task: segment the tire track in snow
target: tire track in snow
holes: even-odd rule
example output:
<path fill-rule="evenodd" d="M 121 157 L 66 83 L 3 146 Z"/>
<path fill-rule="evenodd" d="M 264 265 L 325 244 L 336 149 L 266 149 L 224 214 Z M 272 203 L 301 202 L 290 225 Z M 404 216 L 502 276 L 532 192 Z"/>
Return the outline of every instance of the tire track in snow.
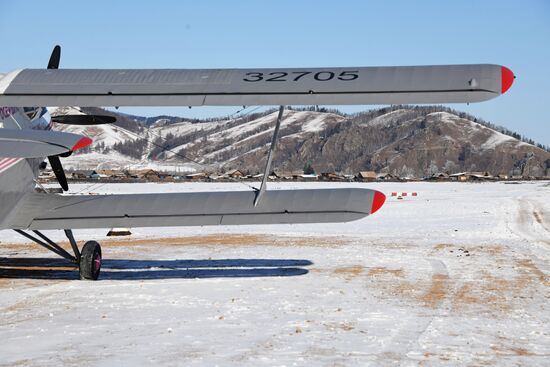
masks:
<path fill-rule="evenodd" d="M 443 261 L 436 259 L 425 259 L 429 262 L 432 269 L 431 280 L 431 284 L 426 294 L 422 297 L 422 301 L 433 310 L 430 316 L 426 317 L 416 317 L 403 325 L 400 329 L 395 331 L 393 338 L 387 343 L 385 348 L 378 355 L 375 361 L 366 365 L 371 366 L 388 365 L 388 356 L 393 356 L 393 362 L 399 365 L 404 362 L 417 361 L 423 357 L 421 353 L 417 351 L 420 350 L 419 341 L 436 319 L 443 316 L 443 309 L 441 306 L 447 297 L 449 290 L 449 276 L 447 268 Z"/>
<path fill-rule="evenodd" d="M 524 198 L 521 198 L 517 200 L 518 206 L 518 211 L 516 220 L 514 224 L 516 228 L 511 228 L 515 233 L 521 237 L 531 241 L 540 242 L 550 246 L 550 232 L 545 221 L 545 213 L 539 204 L 535 201 Z"/>

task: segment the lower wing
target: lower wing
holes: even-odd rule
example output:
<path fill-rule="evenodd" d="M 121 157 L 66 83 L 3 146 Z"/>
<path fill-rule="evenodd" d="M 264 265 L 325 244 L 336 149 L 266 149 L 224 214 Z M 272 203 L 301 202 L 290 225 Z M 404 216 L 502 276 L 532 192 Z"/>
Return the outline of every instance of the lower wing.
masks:
<path fill-rule="evenodd" d="M 256 193 L 252 191 L 231 191 L 184 193 L 106 195 L 88 195 L 66 196 L 50 194 L 33 193 L 26 196 L 12 218 L 8 228 L 19 229 L 65 229 L 127 227 L 191 226 L 214 225 L 276 224 L 293 223 L 340 222 L 356 220 L 373 213 L 381 207 L 385 200 L 385 196 L 376 190 L 353 188 L 339 189 L 279 190 L 265 191 L 258 206 L 253 205 Z"/>

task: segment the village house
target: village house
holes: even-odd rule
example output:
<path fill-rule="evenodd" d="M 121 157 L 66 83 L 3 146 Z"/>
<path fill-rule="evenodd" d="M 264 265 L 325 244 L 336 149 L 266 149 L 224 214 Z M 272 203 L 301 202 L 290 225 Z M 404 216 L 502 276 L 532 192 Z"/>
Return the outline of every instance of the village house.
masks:
<path fill-rule="evenodd" d="M 344 176 L 336 174 L 337 173 L 331 172 L 325 172 L 321 173 L 320 179 L 330 181 L 345 181 L 346 179 Z"/>
<path fill-rule="evenodd" d="M 381 173 L 377 175 L 376 179 L 379 181 L 386 181 L 399 180 L 399 177 L 396 176 L 390 173 Z"/>
<path fill-rule="evenodd" d="M 224 174 L 225 177 L 233 178 L 238 179 L 242 178 L 245 176 L 244 173 L 237 169 L 232 169 Z"/>
<path fill-rule="evenodd" d="M 277 179 L 287 179 L 285 180 L 291 179 L 291 176 L 289 172 L 284 172 L 280 171 L 282 172 L 273 172 L 272 175 Z"/>
<path fill-rule="evenodd" d="M 460 172 L 462 173 L 457 173 L 450 175 L 449 176 L 451 180 L 455 180 L 460 182 L 471 181 L 477 181 L 492 180 L 495 178 L 487 172 Z"/>
<path fill-rule="evenodd" d="M 106 177 L 114 177 L 116 175 L 116 171 L 109 169 L 100 169 L 102 170 L 97 170 L 97 173 Z"/>
<path fill-rule="evenodd" d="M 55 178 L 55 175 L 53 171 L 49 170 L 43 170 L 45 171 L 41 171 L 38 177 L 39 180 L 47 181 L 47 180 Z"/>
<path fill-rule="evenodd" d="M 316 174 L 305 174 L 305 173 L 301 175 L 300 174 L 299 179 L 302 181 L 317 181 L 318 179 L 318 175 Z"/>
<path fill-rule="evenodd" d="M 485 171 L 486 172 L 471 172 L 471 175 L 476 178 L 481 179 L 494 179 L 494 178 L 490 173 Z"/>
<path fill-rule="evenodd" d="M 185 178 L 191 180 L 201 180 L 207 178 L 207 174 L 203 172 L 198 172 L 196 173 L 191 173 L 186 175 Z"/>
<path fill-rule="evenodd" d="M 70 173 L 69 177 L 73 179 L 99 179 L 100 177 L 99 173 L 95 170 L 77 170 Z"/>
<path fill-rule="evenodd" d="M 83 171 L 75 171 L 71 172 L 68 172 L 67 174 L 67 178 L 70 179 L 76 180 L 80 179 L 85 179 L 86 177 L 84 173 L 81 172 Z"/>
<path fill-rule="evenodd" d="M 110 169 L 101 169 L 103 170 L 98 170 L 96 171 L 98 175 L 102 178 L 106 178 L 118 180 L 123 180 L 128 178 L 125 172 L 123 171 L 114 170 Z"/>
<path fill-rule="evenodd" d="M 246 176 L 249 177 L 251 179 L 255 180 L 262 179 L 264 175 L 263 173 L 257 173 L 257 174 Z"/>
<path fill-rule="evenodd" d="M 434 181 L 445 181 L 450 180 L 450 175 L 444 172 L 438 172 L 440 173 L 435 173 L 428 177 L 427 180 Z"/>
<path fill-rule="evenodd" d="M 223 178 L 223 176 L 218 174 L 210 174 L 208 177 L 209 180 L 218 180 L 222 178 Z"/>
<path fill-rule="evenodd" d="M 371 181 L 375 181 L 377 176 L 377 175 L 375 171 L 360 171 L 356 176 L 357 180 L 362 181 L 370 182 Z"/>
<path fill-rule="evenodd" d="M 153 182 L 157 182 L 161 180 L 160 173 L 152 169 L 142 169 L 144 170 L 140 170 L 132 172 L 132 175 L 134 175 L 138 177 L 147 181 Z"/>
<path fill-rule="evenodd" d="M 300 179 L 303 174 L 304 176 L 304 171 L 300 170 L 297 170 L 293 171 L 285 171 L 278 173 L 277 174 L 278 177 L 288 180 L 296 180 Z"/>

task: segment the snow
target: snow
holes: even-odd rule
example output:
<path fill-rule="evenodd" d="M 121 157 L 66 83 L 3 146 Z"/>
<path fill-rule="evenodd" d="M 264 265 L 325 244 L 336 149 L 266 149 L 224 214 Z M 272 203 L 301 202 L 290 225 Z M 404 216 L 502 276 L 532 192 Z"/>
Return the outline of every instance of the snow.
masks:
<path fill-rule="evenodd" d="M 129 133 L 124 129 L 111 124 L 87 126 L 71 125 L 65 125 L 55 124 L 55 130 L 58 131 L 73 133 L 93 137 L 94 142 L 92 146 L 94 146 L 100 143 L 104 143 L 107 148 L 117 143 L 122 143 L 129 140 L 135 140 L 137 137 L 133 134 Z"/>
<path fill-rule="evenodd" d="M 322 131 L 325 126 L 326 121 L 328 116 L 324 115 L 320 114 L 320 115 L 316 116 L 312 119 L 308 121 L 303 125 L 302 130 L 302 131 L 307 132 L 313 132 Z M 339 120 L 343 120 L 345 119 L 341 116 Z M 336 115 L 331 115 L 334 116 L 338 116 Z"/>
<path fill-rule="evenodd" d="M 53 116 L 66 115 L 86 115 L 79 109 L 81 108 L 68 106 L 66 107 L 49 107 L 47 108 L 49 113 Z"/>
<path fill-rule="evenodd" d="M 210 139 L 216 141 L 225 139 L 229 139 L 233 140 L 238 139 L 242 141 L 264 134 L 273 132 L 278 112 L 273 113 L 257 119 L 222 131 L 212 135 Z M 344 118 L 333 114 L 320 113 L 308 111 L 285 111 L 281 125 L 282 129 L 293 124 L 305 122 L 302 126 L 302 131 L 307 132 L 314 132 L 322 130 L 327 118 L 336 117 L 344 121 Z M 253 135 L 242 138 L 240 137 L 259 128 L 264 127 L 263 129 Z"/>
<path fill-rule="evenodd" d="M 433 112 L 425 116 L 428 117 L 434 117 L 443 122 L 447 124 L 452 124 L 456 125 L 459 124 L 464 133 L 470 136 L 475 133 L 477 133 L 483 129 L 487 129 L 481 125 L 470 120 L 461 118 L 454 114 L 446 112 Z"/>
<path fill-rule="evenodd" d="M 486 142 L 482 144 L 480 148 L 483 150 L 487 150 L 496 148 L 496 146 L 509 141 L 513 141 L 520 142 L 514 138 L 506 135 L 499 132 L 494 132 L 487 140 Z"/>
<path fill-rule="evenodd" d="M 211 140 L 217 141 L 218 140 L 228 139 L 233 140 L 248 132 L 253 131 L 260 127 L 265 125 L 266 131 L 270 128 L 273 129 L 275 124 L 277 113 L 272 113 L 262 117 L 249 122 L 238 125 L 221 131 L 217 133 L 211 135 Z"/>
<path fill-rule="evenodd" d="M 409 111 L 404 109 L 400 109 L 382 115 L 372 119 L 368 122 L 369 127 L 370 126 L 389 126 L 394 123 L 395 119 L 400 117 L 400 115 L 408 113 Z"/>
<path fill-rule="evenodd" d="M 63 158 L 62 163 L 65 168 L 78 170 L 105 169 L 110 169 L 114 168 L 123 169 L 127 167 L 132 167 L 126 169 L 138 169 L 133 167 L 138 161 L 115 151 L 111 151 L 106 154 L 95 152 L 85 154 L 86 158 L 83 160 L 83 155 L 75 154 L 65 158 Z"/>
<path fill-rule="evenodd" d="M 275 112 L 266 116 L 222 131 L 212 135 L 208 140 L 215 141 L 220 141 L 224 139 L 230 139 L 234 143 L 204 155 L 203 159 L 211 159 L 226 151 L 233 149 L 234 147 L 263 135 L 272 135 L 275 127 L 275 121 L 277 117 L 277 113 Z M 321 131 L 324 127 L 328 119 L 344 120 L 346 118 L 333 114 L 326 114 L 308 111 L 303 111 L 299 112 L 293 111 L 286 111 L 281 124 L 281 129 L 294 124 L 302 124 L 300 132 L 284 136 L 280 139 L 299 137 L 303 136 L 304 131 L 307 133 Z M 184 149 L 193 143 L 189 143 L 175 149 Z M 263 147 L 258 147 L 246 152 L 251 153 Z M 259 131 L 251 135 L 246 134 L 259 129 Z M 263 127 L 263 129 L 258 128 Z"/>
<path fill-rule="evenodd" d="M 196 131 L 209 130 L 213 129 L 227 121 L 221 121 L 217 122 L 207 122 L 199 123 L 183 122 L 167 125 L 161 125 L 157 126 L 156 124 L 152 125 L 151 130 L 152 135 L 155 136 L 160 135 L 164 137 L 170 133 L 176 136 L 183 136 L 191 133 Z"/>
<path fill-rule="evenodd" d="M 446 123 L 452 123 L 452 124 L 456 123 L 456 120 L 461 119 L 456 115 L 451 113 L 445 112 L 441 111 L 443 112 L 434 112 L 427 115 L 427 117 L 430 116 L 436 117 L 442 121 Z M 470 120 L 465 120 L 468 121 Z"/>
<path fill-rule="evenodd" d="M 12 231 L 2 231 L 0 250 L 0 311 L 0 365 L 81 366 L 140 365 L 252 366 L 417 365 L 451 365 L 546 366 L 550 349 L 549 277 L 550 181 L 511 183 L 269 183 L 268 189 L 319 187 L 368 187 L 382 191 L 388 196 L 386 204 L 375 215 L 358 221 L 340 224 L 177 228 L 132 228 L 131 240 L 111 240 L 104 236 L 107 230 L 75 230 L 77 240 L 96 239 L 103 243 L 104 267 L 100 282 L 77 281 L 75 271 L 66 271 L 53 255 L 26 244 Z M 89 184 L 71 185 L 71 192 L 124 193 L 223 190 L 251 190 L 241 183 L 150 184 L 101 184 L 87 190 Z M 418 196 L 398 200 L 388 195 L 395 192 L 418 192 Z M 56 240 L 63 239 L 60 232 L 46 231 Z M 23 258 L 38 258 L 37 264 Z"/>
<path fill-rule="evenodd" d="M 483 131 L 486 132 L 490 132 L 490 135 L 484 143 L 480 146 L 480 150 L 488 150 L 495 149 L 499 145 L 508 142 L 514 142 L 517 147 L 528 144 L 522 142 L 512 137 L 485 127 L 480 124 L 467 119 L 463 119 L 453 114 L 445 112 L 437 112 L 426 115 L 429 116 L 434 116 L 440 119 L 442 122 L 456 124 L 459 120 L 462 124 L 461 126 L 468 129 L 466 132 L 470 135 Z"/>
<path fill-rule="evenodd" d="M 107 153 L 100 153 L 96 152 L 86 153 L 84 160 L 83 155 L 76 154 L 62 159 L 62 164 L 66 169 L 79 170 L 117 169 L 124 170 L 131 170 L 152 169 L 160 172 L 179 173 L 189 173 L 206 169 L 204 165 L 200 165 L 192 162 L 179 162 L 171 164 L 170 162 L 162 161 L 152 161 L 148 159 L 143 159 L 139 160 L 123 155 L 116 151 L 111 151 Z"/>

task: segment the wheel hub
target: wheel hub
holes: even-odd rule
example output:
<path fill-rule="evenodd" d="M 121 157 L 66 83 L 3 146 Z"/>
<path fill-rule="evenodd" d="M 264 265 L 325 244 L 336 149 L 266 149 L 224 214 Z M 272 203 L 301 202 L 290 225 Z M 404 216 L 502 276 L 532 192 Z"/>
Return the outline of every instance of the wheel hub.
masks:
<path fill-rule="evenodd" d="M 94 267 L 94 271 L 96 272 L 100 270 L 102 262 L 101 255 L 97 254 L 96 255 L 93 261 Z"/>

